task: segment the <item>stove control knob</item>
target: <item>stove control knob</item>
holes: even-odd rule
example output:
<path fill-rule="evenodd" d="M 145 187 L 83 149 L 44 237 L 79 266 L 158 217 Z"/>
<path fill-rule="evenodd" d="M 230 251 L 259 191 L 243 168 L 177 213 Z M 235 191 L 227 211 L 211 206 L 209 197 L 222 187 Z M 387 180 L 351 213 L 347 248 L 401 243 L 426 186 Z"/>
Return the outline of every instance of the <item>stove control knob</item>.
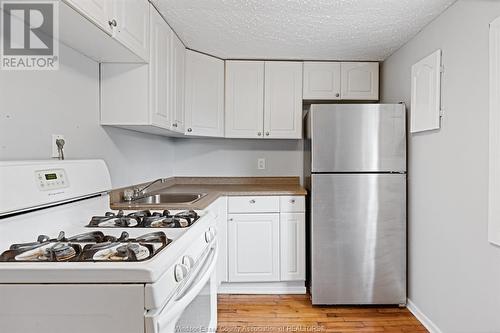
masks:
<path fill-rule="evenodd" d="M 209 230 L 205 232 L 205 239 L 206 243 L 210 243 L 213 239 L 214 237 L 213 233 L 209 228 Z"/>
<path fill-rule="evenodd" d="M 194 265 L 194 261 L 192 257 L 188 255 L 184 255 L 182 259 L 182 264 L 189 268 L 190 270 Z"/>
<path fill-rule="evenodd" d="M 181 282 L 187 275 L 189 271 L 189 269 L 186 265 L 182 264 L 176 264 L 174 270 L 174 277 L 176 281 L 177 282 Z"/>

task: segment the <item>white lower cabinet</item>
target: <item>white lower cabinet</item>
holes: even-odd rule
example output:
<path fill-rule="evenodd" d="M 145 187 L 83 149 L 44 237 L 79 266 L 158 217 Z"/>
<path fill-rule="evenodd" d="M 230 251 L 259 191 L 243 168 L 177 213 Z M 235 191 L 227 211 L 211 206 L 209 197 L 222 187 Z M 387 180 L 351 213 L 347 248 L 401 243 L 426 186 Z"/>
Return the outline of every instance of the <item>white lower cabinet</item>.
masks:
<path fill-rule="evenodd" d="M 219 244 L 227 243 L 227 280 L 224 275 L 219 281 L 224 282 L 221 286 L 220 293 L 305 293 L 305 196 L 236 196 L 227 198 L 227 235 L 218 232 Z M 225 258 L 219 258 L 222 270 Z"/>
<path fill-rule="evenodd" d="M 280 216 L 280 277 L 281 281 L 305 280 L 305 213 L 281 213 Z"/>
<path fill-rule="evenodd" d="M 280 259 L 279 242 L 279 214 L 230 214 L 228 217 L 228 263 L 229 273 L 228 277 L 230 282 L 280 281 L 279 264 Z"/>

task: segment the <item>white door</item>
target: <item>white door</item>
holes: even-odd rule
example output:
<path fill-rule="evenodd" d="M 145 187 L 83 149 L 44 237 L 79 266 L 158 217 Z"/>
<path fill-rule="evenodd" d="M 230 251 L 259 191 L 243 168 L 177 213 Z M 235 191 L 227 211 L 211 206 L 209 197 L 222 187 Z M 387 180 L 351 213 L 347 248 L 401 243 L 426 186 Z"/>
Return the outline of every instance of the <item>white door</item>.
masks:
<path fill-rule="evenodd" d="M 279 214 L 228 214 L 228 267 L 229 271 L 228 278 L 229 282 L 248 282 L 271 281 L 279 281 L 280 277 L 279 270 Z"/>
<path fill-rule="evenodd" d="M 341 100 L 341 66 L 339 62 L 304 62 L 303 69 L 304 73 L 303 90 L 303 100 Z"/>
<path fill-rule="evenodd" d="M 360 62 L 341 62 L 341 88 L 342 86 L 341 98 L 351 100 L 368 100 L 377 101 L 379 98 L 379 64 L 376 62 L 370 62 L 366 63 Z"/>
<path fill-rule="evenodd" d="M 412 66 L 411 71 L 411 113 L 410 131 L 413 133 L 430 130 L 439 129 L 440 125 L 441 95 L 441 50 L 437 50 L 430 55 L 421 60 Z"/>
<path fill-rule="evenodd" d="M 150 6 L 148 1 L 142 0 L 114 0 L 114 19 L 116 22 L 116 27 L 113 28 L 114 33 L 114 37 L 147 62 L 149 59 L 149 8 Z"/>
<path fill-rule="evenodd" d="M 302 62 L 287 62 L 271 61 L 265 63 L 265 82 L 264 105 L 264 138 L 284 138 L 297 139 L 302 137 Z"/>
<path fill-rule="evenodd" d="M 260 138 L 263 136 L 264 94 L 264 61 L 226 61 L 226 83 L 225 106 L 225 136 L 232 138 Z"/>
<path fill-rule="evenodd" d="M 305 213 L 282 213 L 280 216 L 280 249 L 281 253 L 280 257 L 281 269 L 280 268 L 281 281 L 305 280 Z"/>
<path fill-rule="evenodd" d="M 171 61 L 172 36 L 173 32 L 157 11 L 151 6 L 151 32 L 150 30 L 151 42 L 150 62 L 149 65 L 150 73 L 149 77 L 150 81 L 150 104 L 151 120 L 152 124 L 163 128 L 170 129 L 171 121 L 171 112 L 172 104 L 170 91 L 172 83 L 171 76 Z"/>
<path fill-rule="evenodd" d="M 224 61 L 210 56 L 193 51 L 186 50 L 186 79 L 185 102 L 185 119 L 186 135 L 203 136 L 220 137 L 224 137 Z"/>
<path fill-rule="evenodd" d="M 88 19 L 93 22 L 106 32 L 112 35 L 112 26 L 110 23 L 110 19 L 112 15 L 112 0 L 65 0 L 65 2 L 75 9 Z"/>
<path fill-rule="evenodd" d="M 184 116 L 185 112 L 184 107 L 185 98 L 184 94 L 185 88 L 185 64 L 186 50 L 180 39 L 173 33 L 173 52 L 172 56 L 173 60 L 173 80 L 172 84 L 173 92 L 172 124 L 172 130 L 183 134 L 185 130 L 184 123 Z"/>

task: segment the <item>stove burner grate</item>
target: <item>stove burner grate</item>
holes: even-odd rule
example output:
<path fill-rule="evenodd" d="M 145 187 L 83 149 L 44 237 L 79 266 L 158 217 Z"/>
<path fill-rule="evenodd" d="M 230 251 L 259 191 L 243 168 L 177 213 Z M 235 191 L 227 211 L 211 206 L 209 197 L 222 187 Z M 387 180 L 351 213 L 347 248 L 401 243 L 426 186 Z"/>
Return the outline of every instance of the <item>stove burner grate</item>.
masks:
<path fill-rule="evenodd" d="M 142 228 L 184 228 L 189 227 L 198 220 L 199 216 L 195 211 L 191 210 L 183 211 L 172 215 L 168 210 L 164 210 L 162 213 L 158 212 L 151 213 L 149 210 L 144 210 L 135 212 L 125 215 L 121 209 L 118 213 L 108 212 L 103 216 L 94 216 L 86 227 L 103 228 L 127 228 L 131 227 Z"/>
<path fill-rule="evenodd" d="M 154 232 L 143 235 L 134 239 L 129 238 L 129 234 L 123 231 L 119 238 L 109 235 L 105 235 L 99 231 L 95 231 L 67 238 L 62 231 L 57 238 L 51 239 L 47 236 L 42 235 L 37 238 L 37 242 L 18 244 L 13 244 L 9 249 L 0 254 L 0 262 L 80 262 L 84 261 L 101 262 L 108 262 L 143 261 L 151 258 L 167 246 L 172 240 L 168 238 L 164 232 Z"/>

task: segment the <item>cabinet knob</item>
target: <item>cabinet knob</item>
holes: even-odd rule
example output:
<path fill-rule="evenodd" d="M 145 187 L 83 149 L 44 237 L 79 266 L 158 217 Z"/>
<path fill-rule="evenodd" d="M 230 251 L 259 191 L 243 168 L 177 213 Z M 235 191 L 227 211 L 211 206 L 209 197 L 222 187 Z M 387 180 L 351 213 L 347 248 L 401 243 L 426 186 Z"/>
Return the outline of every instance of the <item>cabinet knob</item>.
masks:
<path fill-rule="evenodd" d="M 255 204 L 256 201 L 253 199 L 251 200 L 250 201 L 251 204 Z"/>
<path fill-rule="evenodd" d="M 291 203 L 293 204 L 297 201 L 295 199 L 291 199 L 290 202 Z"/>
<path fill-rule="evenodd" d="M 233 221 L 234 219 L 233 218 L 229 218 L 228 221 Z"/>
<path fill-rule="evenodd" d="M 268 132 L 266 132 L 265 135 L 268 136 L 271 134 Z"/>
<path fill-rule="evenodd" d="M 192 132 L 192 128 L 188 128 L 187 131 L 188 132 Z"/>
<path fill-rule="evenodd" d="M 178 124 L 177 123 L 173 123 L 172 126 L 174 127 L 178 127 Z"/>
<path fill-rule="evenodd" d="M 117 25 L 117 21 L 115 19 L 113 19 L 109 21 L 108 20 L 108 24 L 112 27 L 116 27 Z"/>
<path fill-rule="evenodd" d="M 262 136 L 262 133 L 260 132 L 259 131 L 257 135 L 259 136 Z"/>
<path fill-rule="evenodd" d="M 340 93 L 336 93 L 335 96 L 336 97 L 340 97 Z"/>

